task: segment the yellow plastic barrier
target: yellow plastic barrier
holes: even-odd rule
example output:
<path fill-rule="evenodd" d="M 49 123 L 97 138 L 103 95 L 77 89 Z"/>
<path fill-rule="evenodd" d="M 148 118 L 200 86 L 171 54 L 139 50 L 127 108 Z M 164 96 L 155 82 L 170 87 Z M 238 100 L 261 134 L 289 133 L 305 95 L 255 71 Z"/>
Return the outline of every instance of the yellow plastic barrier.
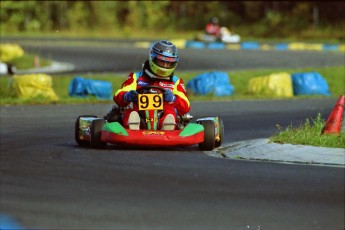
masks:
<path fill-rule="evenodd" d="M 322 44 L 314 43 L 310 44 L 306 43 L 293 42 L 288 45 L 289 50 L 309 50 L 322 51 L 323 47 L 323 45 Z"/>
<path fill-rule="evenodd" d="M 240 44 L 227 44 L 226 47 L 227 49 L 234 50 L 240 50 L 241 48 Z"/>
<path fill-rule="evenodd" d="M 266 44 L 262 44 L 261 46 L 261 50 L 274 50 L 274 47 L 272 45 Z"/>
<path fill-rule="evenodd" d="M 175 44 L 178 49 L 183 49 L 185 48 L 186 40 L 187 39 L 171 39 L 173 40 L 169 40 L 174 44 Z"/>
<path fill-rule="evenodd" d="M 52 87 L 52 80 L 51 76 L 44 74 L 32 74 L 30 75 L 15 75 L 12 80 L 12 88 L 15 93 L 16 96 L 20 98 L 32 98 L 40 96 L 43 97 L 47 98 L 53 101 L 57 101 L 58 97 L 54 91 Z"/>
<path fill-rule="evenodd" d="M 292 97 L 293 95 L 293 87 L 292 80 L 290 74 L 283 72 L 281 73 L 272 73 L 271 75 L 267 76 L 257 77 L 250 79 L 247 88 L 248 93 L 255 95 L 261 96 L 262 95 L 268 96 L 283 97 Z"/>
<path fill-rule="evenodd" d="M 135 47 L 142 48 L 149 48 L 151 44 L 150 42 L 136 42 L 135 45 Z"/>
<path fill-rule="evenodd" d="M 3 43 L 1 44 L 0 45 L 0 61 L 5 62 L 7 62 L 15 58 L 20 57 L 24 55 L 24 50 L 17 44 L 7 43 Z"/>
<path fill-rule="evenodd" d="M 345 44 L 343 44 L 339 46 L 339 50 L 342 52 L 345 52 Z"/>

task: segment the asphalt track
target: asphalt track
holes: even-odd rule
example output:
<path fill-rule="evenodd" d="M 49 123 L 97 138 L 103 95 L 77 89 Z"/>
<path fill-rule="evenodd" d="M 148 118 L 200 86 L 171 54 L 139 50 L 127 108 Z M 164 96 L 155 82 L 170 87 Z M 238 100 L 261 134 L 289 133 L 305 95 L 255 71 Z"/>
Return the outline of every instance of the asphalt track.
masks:
<path fill-rule="evenodd" d="M 132 149 L 110 146 L 105 150 L 99 150 L 77 147 L 73 139 L 75 118 L 80 114 L 89 114 L 104 115 L 110 106 L 106 104 L 90 104 L 86 105 L 11 106 L 1 106 L 1 164 L 1 213 L 14 217 L 16 221 L 26 228 L 61 229 L 302 229 L 344 229 L 344 168 L 326 167 L 233 160 L 210 157 L 193 146 L 185 149 Z M 268 137 L 276 131 L 276 123 L 285 126 L 292 124 L 298 125 L 319 112 L 324 116 L 328 116 L 337 98 L 317 99 L 265 101 L 192 102 L 192 113 L 196 118 L 208 115 L 217 115 L 223 118 L 225 126 L 225 145 L 236 141 Z M 321 54 L 321 61 L 314 66 L 327 66 L 343 60 L 343 56 L 336 54 L 327 54 L 327 59 Z M 189 59 L 192 63 L 207 52 L 199 51 L 195 57 L 192 51 Z M 94 48 L 89 56 L 97 59 L 104 53 Z M 220 52 L 222 62 L 232 63 L 232 56 L 225 56 Z M 76 60 L 88 51 L 77 52 L 78 49 L 72 49 Z M 256 63 L 250 59 L 244 63 L 250 68 L 257 68 Z M 266 59 L 264 66 L 270 66 L 277 57 Z M 120 51 L 115 48 L 108 51 L 118 56 Z M 270 55 L 259 52 L 254 55 L 265 58 Z M 253 55 L 243 56 L 239 50 L 237 55 L 241 59 Z M 316 58 L 319 53 L 314 53 L 309 56 Z M 294 55 L 290 52 L 279 55 Z M 68 49 L 60 48 L 61 53 Z M 275 68 L 284 68 L 277 64 Z M 75 66 L 83 66 L 77 62 Z"/>

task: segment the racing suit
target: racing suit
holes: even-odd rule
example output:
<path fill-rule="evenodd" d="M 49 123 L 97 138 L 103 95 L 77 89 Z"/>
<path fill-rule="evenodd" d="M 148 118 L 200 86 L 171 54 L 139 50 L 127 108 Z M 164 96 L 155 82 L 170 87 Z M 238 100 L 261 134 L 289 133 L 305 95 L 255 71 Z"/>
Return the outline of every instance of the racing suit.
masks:
<path fill-rule="evenodd" d="M 206 34 L 214 36 L 218 39 L 220 38 L 221 34 L 221 29 L 219 25 L 211 23 L 207 23 L 205 29 Z"/>
<path fill-rule="evenodd" d="M 150 85 L 153 86 L 158 86 L 167 90 L 170 90 L 177 99 L 173 102 L 164 102 L 163 106 L 164 106 L 163 116 L 160 119 L 159 123 L 159 127 L 162 127 L 162 123 L 166 115 L 170 114 L 174 115 L 175 121 L 177 121 L 177 114 L 181 115 L 188 113 L 190 110 L 190 103 L 184 85 L 183 80 L 174 75 L 174 73 L 169 77 L 164 78 L 155 76 L 150 70 L 149 65 L 147 60 L 141 72 L 133 72 L 129 74 L 127 79 L 123 83 L 120 89 L 115 92 L 113 99 L 118 106 L 123 107 L 127 107 L 131 102 L 124 101 L 124 94 L 131 90 L 138 90 L 142 87 Z M 125 127 L 128 128 L 128 121 L 129 115 L 133 110 L 138 111 L 138 107 L 137 103 L 133 103 L 133 108 L 129 108 L 124 111 L 123 114 L 122 120 Z"/>

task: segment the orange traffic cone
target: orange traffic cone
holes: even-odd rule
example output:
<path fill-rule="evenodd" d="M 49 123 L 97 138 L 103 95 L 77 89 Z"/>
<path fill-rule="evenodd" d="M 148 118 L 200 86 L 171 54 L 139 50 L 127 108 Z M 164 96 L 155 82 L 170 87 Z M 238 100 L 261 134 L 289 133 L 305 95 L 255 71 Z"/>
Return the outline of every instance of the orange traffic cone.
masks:
<path fill-rule="evenodd" d="M 345 97 L 343 94 L 339 99 L 332 111 L 326 122 L 325 126 L 322 131 L 321 134 L 330 134 L 334 133 L 339 134 L 339 133 L 341 130 L 342 123 L 343 119 L 344 107 L 345 101 Z"/>

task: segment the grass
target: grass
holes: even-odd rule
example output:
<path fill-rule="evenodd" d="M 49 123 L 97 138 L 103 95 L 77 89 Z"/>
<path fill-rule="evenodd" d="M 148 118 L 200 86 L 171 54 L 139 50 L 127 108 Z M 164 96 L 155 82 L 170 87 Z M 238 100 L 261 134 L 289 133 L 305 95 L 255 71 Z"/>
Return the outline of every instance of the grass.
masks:
<path fill-rule="evenodd" d="M 13 64 L 18 69 L 23 70 L 32 68 L 36 65 L 34 64 L 35 56 L 37 55 L 30 54 L 26 54 L 21 57 L 15 58 L 11 60 L 11 64 Z M 51 60 L 39 57 L 39 65 L 42 67 L 51 65 Z"/>
<path fill-rule="evenodd" d="M 345 133 L 341 132 L 338 134 L 321 134 L 323 128 L 326 122 L 321 117 L 320 112 L 315 119 L 306 119 L 305 123 L 299 127 L 295 128 L 291 125 L 281 132 L 281 128 L 277 125 L 278 130 L 277 134 L 270 137 L 270 141 L 283 144 L 284 143 L 307 145 L 322 147 L 345 148 Z"/>

